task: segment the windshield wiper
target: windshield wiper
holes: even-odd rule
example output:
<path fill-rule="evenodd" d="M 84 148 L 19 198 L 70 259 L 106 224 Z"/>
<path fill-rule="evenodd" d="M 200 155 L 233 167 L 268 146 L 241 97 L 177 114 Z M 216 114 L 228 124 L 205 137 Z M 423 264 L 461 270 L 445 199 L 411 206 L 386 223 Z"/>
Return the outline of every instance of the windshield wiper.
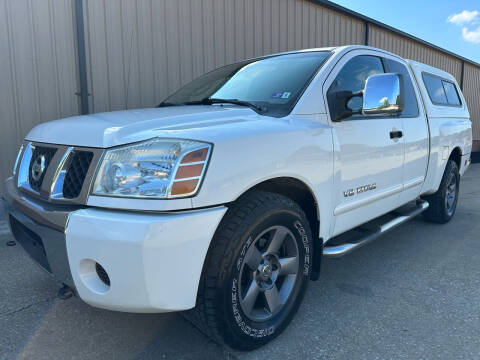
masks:
<path fill-rule="evenodd" d="M 235 99 L 227 99 L 213 98 L 209 98 L 210 102 L 213 104 L 218 104 L 227 103 L 234 104 L 236 105 L 249 107 L 260 112 L 263 112 L 267 110 L 265 107 L 246 101 Z"/>
<path fill-rule="evenodd" d="M 195 101 L 191 101 L 180 103 L 175 103 L 163 102 L 158 105 L 158 107 L 176 106 L 189 105 L 202 105 L 223 104 L 232 104 L 249 107 L 257 111 L 262 112 L 268 110 L 264 107 L 250 102 L 237 99 L 231 99 L 209 98 L 203 98 L 205 99 Z"/>
<path fill-rule="evenodd" d="M 249 107 L 257 111 L 262 112 L 268 110 L 264 107 L 250 102 L 237 99 L 231 99 L 209 98 L 205 98 L 197 101 L 193 101 L 182 103 L 182 105 L 201 105 L 224 104 L 234 104 L 236 105 Z"/>

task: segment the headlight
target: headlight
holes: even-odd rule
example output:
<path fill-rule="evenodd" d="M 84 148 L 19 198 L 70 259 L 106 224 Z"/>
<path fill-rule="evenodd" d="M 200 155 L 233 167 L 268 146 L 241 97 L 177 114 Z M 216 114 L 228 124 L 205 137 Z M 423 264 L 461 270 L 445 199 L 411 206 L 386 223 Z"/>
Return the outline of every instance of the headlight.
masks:
<path fill-rule="evenodd" d="M 152 198 L 170 198 L 191 196 L 195 195 L 199 187 L 207 165 L 211 149 L 211 144 L 189 140 L 165 139 L 157 138 L 142 142 L 106 151 L 95 180 L 92 194 L 97 195 L 123 197 Z"/>

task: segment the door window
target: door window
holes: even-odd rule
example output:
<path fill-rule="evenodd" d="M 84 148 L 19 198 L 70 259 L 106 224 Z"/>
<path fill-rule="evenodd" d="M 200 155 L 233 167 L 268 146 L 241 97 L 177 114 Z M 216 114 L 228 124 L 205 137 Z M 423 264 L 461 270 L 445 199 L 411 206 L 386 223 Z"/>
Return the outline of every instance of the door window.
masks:
<path fill-rule="evenodd" d="M 402 88 L 404 93 L 404 108 L 400 116 L 403 117 L 417 117 L 419 113 L 417 99 L 410 75 L 405 65 L 401 63 L 394 60 L 384 58 L 385 67 L 387 72 L 400 74 L 400 80 L 402 84 Z"/>
<path fill-rule="evenodd" d="M 337 76 L 331 85 L 327 93 L 327 96 L 331 118 L 335 118 L 334 114 L 336 114 L 335 103 L 333 100 L 335 93 L 345 91 L 353 93 L 363 90 L 368 77 L 374 74 L 384 73 L 384 69 L 382 61 L 379 57 L 367 55 L 361 55 L 353 58 L 346 63 Z M 362 108 L 362 97 L 354 97 L 349 101 L 348 106 L 351 110 L 356 111 Z M 361 117 L 361 115 L 354 115 L 350 118 Z"/>

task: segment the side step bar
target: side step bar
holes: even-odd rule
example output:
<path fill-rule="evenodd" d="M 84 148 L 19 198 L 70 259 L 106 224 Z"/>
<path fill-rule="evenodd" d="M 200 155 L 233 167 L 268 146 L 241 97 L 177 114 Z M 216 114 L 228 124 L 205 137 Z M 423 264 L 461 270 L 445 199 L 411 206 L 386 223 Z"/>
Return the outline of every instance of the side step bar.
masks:
<path fill-rule="evenodd" d="M 380 236 L 400 225 L 415 217 L 424 211 L 429 207 L 429 203 L 425 201 L 421 200 L 417 202 L 416 206 L 411 209 L 406 213 L 399 216 L 383 224 L 378 226 L 374 229 L 367 232 L 358 238 L 336 245 L 329 246 L 327 241 L 322 254 L 327 257 L 340 257 L 347 254 L 352 251 L 359 248 L 368 243 L 376 239 Z"/>

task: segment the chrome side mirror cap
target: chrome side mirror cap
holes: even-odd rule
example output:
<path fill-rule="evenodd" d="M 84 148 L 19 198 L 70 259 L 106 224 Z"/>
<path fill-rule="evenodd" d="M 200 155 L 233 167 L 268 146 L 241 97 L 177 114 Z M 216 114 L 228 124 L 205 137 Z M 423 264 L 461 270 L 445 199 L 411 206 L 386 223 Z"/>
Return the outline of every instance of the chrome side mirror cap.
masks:
<path fill-rule="evenodd" d="M 399 115 L 402 111 L 404 107 L 404 93 L 402 87 L 402 82 L 399 80 L 401 75 L 392 73 L 370 75 L 367 79 L 363 93 L 363 101 L 362 114 L 365 116 L 390 116 Z"/>

